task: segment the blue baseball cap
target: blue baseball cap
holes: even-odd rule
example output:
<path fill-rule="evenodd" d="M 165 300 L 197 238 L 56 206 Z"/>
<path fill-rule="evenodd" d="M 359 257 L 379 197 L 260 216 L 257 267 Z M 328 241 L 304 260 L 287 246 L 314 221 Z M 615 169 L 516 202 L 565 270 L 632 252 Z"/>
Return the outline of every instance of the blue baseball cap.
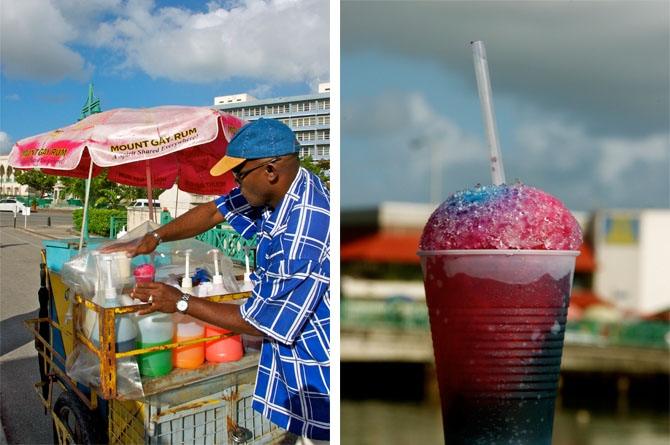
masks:
<path fill-rule="evenodd" d="M 210 171 L 211 176 L 220 176 L 249 159 L 258 159 L 282 156 L 299 152 L 300 146 L 293 131 L 286 125 L 277 120 L 261 118 L 245 125 L 237 131 L 228 144 L 226 154 Z"/>

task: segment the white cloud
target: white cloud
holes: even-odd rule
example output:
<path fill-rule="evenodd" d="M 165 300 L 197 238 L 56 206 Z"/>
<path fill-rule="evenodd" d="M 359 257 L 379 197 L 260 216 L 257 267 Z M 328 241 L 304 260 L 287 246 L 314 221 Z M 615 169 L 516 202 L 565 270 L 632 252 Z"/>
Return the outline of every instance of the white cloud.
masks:
<path fill-rule="evenodd" d="M 6 132 L 2 131 L 0 131 L 0 154 L 9 154 L 12 148 L 13 144 L 10 137 Z"/>
<path fill-rule="evenodd" d="M 76 2 L 72 0 L 24 0 L 3 5 L 2 33 L 3 45 L 2 71 L 10 78 L 22 77 L 46 81 L 56 81 L 65 77 L 86 78 L 95 63 L 97 70 L 116 73 L 142 71 L 153 78 L 163 78 L 175 81 L 200 82 L 220 81 L 240 76 L 280 82 L 295 83 L 329 78 L 329 2 L 325 0 L 280 0 L 260 1 L 252 0 L 227 3 L 225 8 L 211 1 L 206 11 L 190 11 L 187 3 L 181 8 L 157 6 L 150 0 L 99 0 L 92 2 Z M 105 57 L 96 61 L 86 59 L 89 46 L 105 50 Z"/>
<path fill-rule="evenodd" d="M 611 185 L 621 182 L 628 182 L 627 171 L 632 165 L 645 165 L 668 164 L 670 156 L 670 135 L 653 135 L 641 140 L 619 139 L 605 139 L 599 142 L 599 148 L 603 162 L 598 167 L 599 178 L 607 184 Z M 662 178 L 654 178 L 658 181 Z"/>
<path fill-rule="evenodd" d="M 48 82 L 55 82 L 68 77 L 79 79 L 86 78 L 90 69 L 80 52 L 68 47 L 79 37 L 76 28 L 66 21 L 53 2 L 45 0 L 22 0 L 3 3 L 2 12 L 0 16 L 0 39 L 2 43 L 2 72 L 9 78 L 23 78 Z"/>
<path fill-rule="evenodd" d="M 343 203 L 354 205 L 391 200 L 426 201 L 428 194 L 428 185 L 432 174 L 439 171 L 444 194 L 480 183 L 490 183 L 490 178 L 486 163 L 487 155 L 486 142 L 482 136 L 468 132 L 458 123 L 431 107 L 422 92 L 394 92 L 372 97 L 359 97 L 342 102 L 342 170 L 349 179 L 342 187 Z M 532 114 L 526 113 L 515 130 L 507 151 L 503 142 L 503 155 L 507 183 L 518 178 L 527 184 L 546 190 L 574 210 L 591 210 L 598 207 L 632 207 L 658 206 L 669 200 L 670 135 L 658 134 L 642 138 L 595 136 L 587 132 L 585 127 L 536 110 Z M 442 164 L 441 170 L 435 170 L 436 163 Z"/>
<path fill-rule="evenodd" d="M 442 64 L 451 75 L 455 74 L 474 85 L 472 56 L 469 41 L 480 40 L 485 41 L 492 85 L 497 96 L 510 95 L 541 108 L 563 113 L 578 122 L 588 119 L 590 131 L 636 134 L 667 129 L 670 98 L 670 3 L 666 1 L 572 1 L 472 1 L 415 2 L 409 1 L 343 1 L 341 5 L 341 49 L 342 54 L 371 50 L 404 57 L 411 63 L 416 60 L 429 60 Z"/>
<path fill-rule="evenodd" d="M 390 200 L 425 201 L 429 196 L 429 182 L 438 177 L 441 190 L 454 189 L 457 182 L 462 186 L 464 177 L 470 184 L 473 179 L 472 166 L 477 170 L 487 157 L 485 140 L 464 130 L 453 121 L 432 108 L 423 94 L 418 92 L 392 92 L 373 97 L 360 97 L 342 102 L 342 133 L 341 154 L 342 174 L 348 179 L 342 188 L 343 202 L 353 205 Z M 476 178 L 474 183 L 482 181 Z M 488 173 L 484 166 L 483 173 Z"/>

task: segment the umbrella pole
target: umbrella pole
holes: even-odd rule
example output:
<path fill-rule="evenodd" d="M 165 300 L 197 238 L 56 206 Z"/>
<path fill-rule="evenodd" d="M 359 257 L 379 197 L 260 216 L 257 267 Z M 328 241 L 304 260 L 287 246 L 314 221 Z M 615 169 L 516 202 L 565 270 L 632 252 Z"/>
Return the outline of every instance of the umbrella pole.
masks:
<path fill-rule="evenodd" d="M 153 213 L 152 190 L 152 186 L 151 167 L 150 160 L 146 160 L 146 165 L 147 187 L 147 194 L 149 209 L 149 219 L 153 222 L 155 222 L 153 218 Z"/>
<path fill-rule="evenodd" d="M 90 164 L 88 178 L 85 183 L 85 201 L 81 233 L 80 234 L 79 250 L 81 253 L 82 249 L 84 236 L 88 239 L 88 212 L 90 192 L 90 184 L 92 175 L 93 167 L 93 161 L 91 158 Z"/>
<path fill-rule="evenodd" d="M 179 193 L 179 189 L 177 186 L 175 201 L 175 208 L 174 217 L 175 219 L 178 215 L 178 211 Z"/>

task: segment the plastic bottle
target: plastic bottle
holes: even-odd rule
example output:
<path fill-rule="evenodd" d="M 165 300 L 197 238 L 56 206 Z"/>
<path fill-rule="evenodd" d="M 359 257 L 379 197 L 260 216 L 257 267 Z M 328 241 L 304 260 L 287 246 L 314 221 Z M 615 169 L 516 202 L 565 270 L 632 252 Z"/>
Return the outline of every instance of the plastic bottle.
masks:
<path fill-rule="evenodd" d="M 190 345 L 178 347 L 174 349 L 173 358 L 173 363 L 175 367 L 180 368 L 191 369 L 196 368 L 203 364 L 205 359 L 205 346 L 204 341 Z M 194 318 L 185 314 L 173 313 L 173 319 L 175 324 L 174 337 L 174 341 L 178 342 L 202 338 L 204 337 L 205 329 L 203 323 Z M 181 287 L 182 292 L 193 295 L 193 290 L 192 281 L 189 275 L 190 250 L 185 250 L 186 260 L 186 268 Z M 190 298 L 197 298 L 193 296 Z"/>
<path fill-rule="evenodd" d="M 101 254 L 97 256 L 98 276 L 98 288 L 96 297 L 104 296 L 103 307 L 110 308 L 121 306 L 117 292 L 115 278 L 113 273 L 114 255 L 103 255 Z M 134 320 L 128 314 L 116 314 L 114 318 L 115 328 L 115 344 L 116 352 L 125 352 L 130 351 L 136 348 L 137 327 Z M 97 316 L 91 333 L 91 341 L 98 347 L 100 346 L 99 329 L 99 324 Z"/>
<path fill-rule="evenodd" d="M 173 358 L 173 363 L 175 367 L 180 368 L 191 369 L 196 368 L 204 363 L 205 357 L 205 346 L 204 342 L 178 347 L 174 349 Z M 174 342 L 177 342 L 203 338 L 205 330 L 204 326 L 196 319 L 187 315 L 176 313 L 173 315 L 175 323 Z"/>
<path fill-rule="evenodd" d="M 147 348 L 169 344 L 173 341 L 174 327 L 173 320 L 170 314 L 156 312 L 154 313 L 137 317 L 138 334 L 137 337 L 137 348 Z M 173 367 L 173 349 L 166 349 L 139 355 L 138 360 L 139 370 L 141 375 L 155 377 L 166 375 L 172 371 Z"/>
<path fill-rule="evenodd" d="M 210 362 L 229 362 L 241 359 L 243 355 L 243 350 L 242 341 L 240 335 L 236 335 L 220 339 L 205 342 L 205 350 L 206 360 Z M 231 331 L 209 324 L 205 324 L 205 337 L 224 334 L 231 332 Z"/>
<path fill-rule="evenodd" d="M 115 323 L 115 344 L 116 352 L 126 352 L 136 349 L 137 327 L 134 320 L 128 314 L 116 314 L 114 319 Z M 96 347 L 100 347 L 99 330 L 99 324 L 97 318 L 91 332 L 91 340 Z M 110 308 L 122 306 L 114 294 L 114 298 L 105 298 L 104 307 Z"/>

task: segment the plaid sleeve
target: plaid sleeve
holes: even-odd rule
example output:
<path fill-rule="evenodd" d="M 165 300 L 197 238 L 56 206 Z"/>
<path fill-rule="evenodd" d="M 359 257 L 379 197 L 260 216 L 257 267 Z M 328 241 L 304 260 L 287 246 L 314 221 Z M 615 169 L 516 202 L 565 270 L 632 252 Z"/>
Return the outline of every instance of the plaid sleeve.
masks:
<path fill-rule="evenodd" d="M 221 196 L 216 199 L 215 203 L 219 211 L 237 232 L 246 239 L 251 239 L 256 233 L 256 221 L 258 217 L 259 210 L 249 205 L 246 199 L 241 193 L 239 186 L 231 191 L 228 195 Z"/>
<path fill-rule="evenodd" d="M 315 260 L 283 260 L 272 265 L 266 270 L 262 280 L 255 285 L 254 292 L 254 298 L 249 299 L 240 309 L 241 315 L 262 332 L 272 338 L 286 345 L 294 343 L 304 326 L 311 317 L 329 287 L 329 275 Z"/>

